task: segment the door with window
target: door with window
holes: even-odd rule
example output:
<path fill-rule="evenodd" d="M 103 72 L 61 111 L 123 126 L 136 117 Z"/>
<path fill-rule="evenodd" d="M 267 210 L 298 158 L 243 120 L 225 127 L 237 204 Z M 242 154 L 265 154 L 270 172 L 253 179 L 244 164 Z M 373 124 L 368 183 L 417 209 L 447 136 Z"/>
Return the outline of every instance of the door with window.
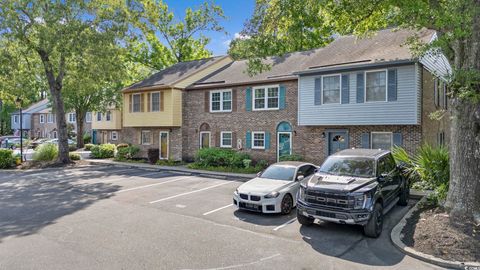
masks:
<path fill-rule="evenodd" d="M 291 132 L 278 132 L 277 153 L 277 161 L 278 159 L 279 161 L 282 156 L 287 156 L 292 154 L 292 139 Z"/>
<path fill-rule="evenodd" d="M 331 155 L 337 152 L 345 149 L 348 148 L 347 132 L 345 131 L 333 131 L 328 133 L 328 155 Z"/>
<path fill-rule="evenodd" d="M 166 131 L 161 131 L 159 135 L 159 159 L 168 159 L 169 155 L 169 133 Z"/>
<path fill-rule="evenodd" d="M 209 148 L 210 146 L 211 133 L 209 132 L 200 132 L 200 148 Z"/>

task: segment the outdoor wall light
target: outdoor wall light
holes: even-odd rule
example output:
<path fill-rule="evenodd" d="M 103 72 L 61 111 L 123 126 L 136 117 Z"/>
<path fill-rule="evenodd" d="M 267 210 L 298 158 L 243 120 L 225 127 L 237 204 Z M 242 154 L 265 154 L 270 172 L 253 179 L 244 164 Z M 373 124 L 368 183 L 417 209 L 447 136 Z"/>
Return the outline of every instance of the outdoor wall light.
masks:
<path fill-rule="evenodd" d="M 324 138 L 325 140 L 326 135 L 325 132 L 322 132 L 321 136 L 323 140 Z"/>

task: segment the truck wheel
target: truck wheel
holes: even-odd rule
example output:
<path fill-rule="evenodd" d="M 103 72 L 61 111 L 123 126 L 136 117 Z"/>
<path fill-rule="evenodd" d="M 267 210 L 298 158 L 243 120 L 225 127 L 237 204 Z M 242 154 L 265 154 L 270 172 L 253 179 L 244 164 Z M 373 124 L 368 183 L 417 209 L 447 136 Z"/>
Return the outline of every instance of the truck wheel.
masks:
<path fill-rule="evenodd" d="M 303 215 L 297 211 L 297 218 L 298 222 L 302 225 L 309 226 L 313 224 L 314 220 L 313 218 L 310 218 Z"/>
<path fill-rule="evenodd" d="M 290 213 L 292 209 L 293 205 L 293 200 L 290 194 L 286 194 L 283 198 L 281 204 L 281 213 L 285 215 Z"/>
<path fill-rule="evenodd" d="M 368 222 L 364 227 L 364 234 L 368 237 L 374 238 L 378 238 L 381 234 L 383 227 L 383 208 L 381 204 L 380 203 L 376 203 L 374 207 L 374 209 Z"/>
<path fill-rule="evenodd" d="M 403 206 L 407 206 L 408 204 L 409 195 L 410 191 L 409 187 L 408 186 L 403 188 L 399 195 L 399 199 L 397 203 L 398 205 Z"/>

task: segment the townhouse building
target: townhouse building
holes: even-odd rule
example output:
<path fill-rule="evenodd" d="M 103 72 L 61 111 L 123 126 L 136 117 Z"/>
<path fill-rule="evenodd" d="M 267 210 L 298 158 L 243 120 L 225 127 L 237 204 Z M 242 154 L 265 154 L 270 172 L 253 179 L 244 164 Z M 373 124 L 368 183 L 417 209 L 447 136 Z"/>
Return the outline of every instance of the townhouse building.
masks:
<path fill-rule="evenodd" d="M 122 127 L 122 111 L 113 106 L 109 106 L 105 112 L 92 112 L 92 143 L 96 143 L 100 144 L 109 143 L 117 144 L 122 141 L 121 133 Z"/>
<path fill-rule="evenodd" d="M 44 99 L 37 102 L 27 107 L 22 110 L 22 121 L 20 121 L 20 110 L 16 111 L 10 114 L 11 120 L 11 128 L 14 134 L 19 134 L 20 128 L 20 122 L 22 122 L 22 128 L 24 133 L 23 136 L 30 137 L 34 137 L 34 132 L 32 128 L 33 124 L 32 117 L 33 119 L 34 114 L 47 108 L 48 106 L 48 100 Z"/>

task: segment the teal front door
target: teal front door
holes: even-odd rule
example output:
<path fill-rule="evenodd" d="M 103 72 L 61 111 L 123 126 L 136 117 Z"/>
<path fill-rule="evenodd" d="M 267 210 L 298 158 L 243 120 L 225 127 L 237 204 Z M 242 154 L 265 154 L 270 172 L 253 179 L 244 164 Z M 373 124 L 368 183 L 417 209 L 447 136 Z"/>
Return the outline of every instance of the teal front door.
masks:
<path fill-rule="evenodd" d="M 280 157 L 290 155 L 292 154 L 292 143 L 291 132 L 278 132 L 277 155 L 277 160 L 280 160 Z"/>
<path fill-rule="evenodd" d="M 347 136 L 347 132 L 345 131 L 339 131 L 337 132 L 329 132 L 329 142 L 328 155 L 331 155 L 341 150 L 347 149 L 348 145 Z"/>

